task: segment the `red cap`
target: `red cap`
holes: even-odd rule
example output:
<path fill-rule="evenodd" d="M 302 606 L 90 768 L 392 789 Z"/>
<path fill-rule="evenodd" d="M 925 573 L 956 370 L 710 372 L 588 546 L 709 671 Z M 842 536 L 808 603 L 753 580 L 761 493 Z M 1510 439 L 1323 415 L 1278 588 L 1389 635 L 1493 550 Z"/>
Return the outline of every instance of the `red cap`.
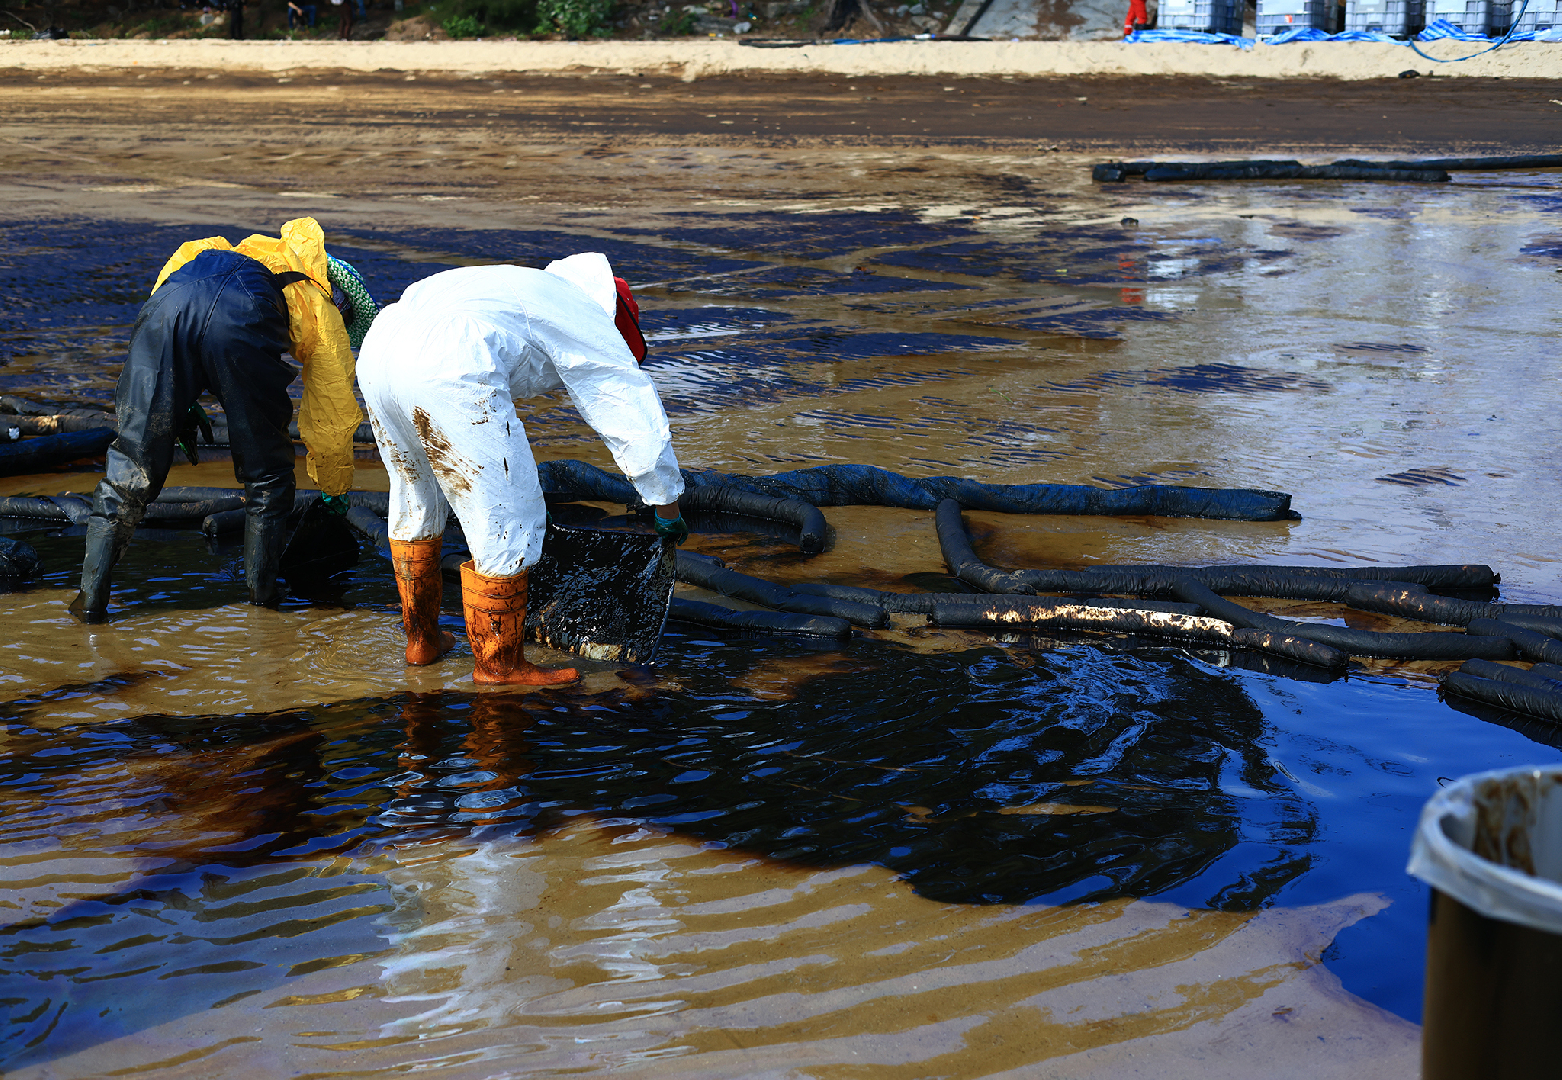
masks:
<path fill-rule="evenodd" d="M 616 326 L 638 363 L 643 363 L 648 350 L 647 345 L 639 326 L 639 307 L 625 279 L 615 276 L 614 281 L 618 296 L 617 311 L 615 319 Z"/>

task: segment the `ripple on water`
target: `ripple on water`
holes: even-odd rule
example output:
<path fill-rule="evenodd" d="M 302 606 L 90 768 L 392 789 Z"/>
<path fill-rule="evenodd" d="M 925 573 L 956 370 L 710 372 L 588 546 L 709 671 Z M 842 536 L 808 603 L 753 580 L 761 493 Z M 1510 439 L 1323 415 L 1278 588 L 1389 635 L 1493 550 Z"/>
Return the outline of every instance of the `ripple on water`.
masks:
<path fill-rule="evenodd" d="M 1414 1030 L 1341 990 L 1339 983 L 1414 1017 L 1425 896 L 1402 876 L 1404 835 L 1438 776 L 1555 755 L 1508 731 L 1453 712 L 1422 685 L 1361 674 L 1317 687 L 1150 649 L 1131 656 L 1074 641 L 965 649 L 929 634 L 922 655 L 860 641 L 844 648 L 670 634 L 661 667 L 630 684 L 610 674 L 549 694 L 472 693 L 462 657 L 423 673 L 403 669 L 389 575 L 366 565 L 343 596 L 249 610 L 230 562 L 189 536 L 133 545 L 116 586 L 127 615 L 88 629 L 63 616 L 80 540 L 43 542 L 51 573 L 41 589 L 8 598 L 0 831 L 0 1051 L 8 1077 L 136 1071 L 241 1076 L 421 1069 L 451 1076 L 544 1075 L 607 1069 L 684 1077 L 824 1073 L 1121 1075 L 1151 1059 L 1196 1075 L 1249 1075 L 1253 1059 L 1311 1074 L 1414 1075 Z M 1549 600 L 1552 472 L 1529 432 L 1547 429 L 1554 330 L 1541 199 L 1472 189 L 1425 193 L 1269 188 L 1257 220 L 1241 217 L 1254 189 L 1136 194 L 1137 231 L 1062 223 L 997 233 L 924 215 L 691 215 L 652 232 L 467 230 L 364 231 L 352 258 L 397 287 L 456 262 L 544 260 L 590 244 L 679 304 L 716 292 L 732 297 L 720 318 L 694 306 L 660 324 L 691 339 L 651 362 L 690 462 L 839 459 L 843 438 L 872 465 L 967 472 L 988 481 L 1123 482 L 1154 477 L 1295 491 L 1299 523 L 1004 521 L 991 545 L 1058 561 L 1492 562 L 1533 599 Z M 80 220 L 38 230 L 3 233 L 27 261 L 4 352 L 27 354 L 5 384 L 52 400 L 101 399 L 109 357 L 147 278 L 174 243 L 151 228 Z M 857 565 L 832 564 L 832 580 L 940 571 L 924 520 L 856 509 L 830 512 Z M 597 445 L 566 405 L 535 418 L 549 446 Z M 40 321 L 64 315 L 104 331 L 92 349 Z M 673 244 L 682 225 L 708 230 L 699 244 Z"/>
<path fill-rule="evenodd" d="M 8 1075 L 24 1077 L 144 1068 L 197 1053 L 205 1076 L 280 1075 L 283 1068 L 346 1076 L 407 1067 L 451 1077 L 539 1077 L 610 1070 L 648 1076 L 774 1076 L 841 1067 L 972 1077 L 1048 1063 L 1075 1076 L 1120 1076 L 1130 1053 L 1168 1062 L 1168 1077 L 1238 1067 L 1255 1053 L 1315 1069 L 1366 1061 L 1377 1075 L 1412 1075 L 1416 1030 L 1342 997 L 1323 968 L 1287 958 L 1317 954 L 1340 931 L 1381 906 L 1373 897 L 1257 914 L 1193 912 L 1175 905 L 1125 901 L 1067 909 L 932 905 L 876 867 L 817 870 L 784 866 L 679 840 L 635 825 L 581 820 L 534 842 L 410 846 L 385 852 L 365 875 L 328 862 L 311 868 L 226 870 L 162 882 L 171 888 L 134 906 L 82 905 L 76 921 L 58 928 L 46 963 L 57 969 L 94 950 L 118 956 L 95 984 L 58 979 L 45 1014 L 25 1029 L 64 1044 L 52 1064 L 13 1053 Z M 18 960 L 19 935 L 0 933 L 7 983 L 43 958 Z M 1220 1023 L 1252 1032 L 1229 1051 L 1197 1034 Z M 160 979 L 158 995 L 125 994 L 130 980 Z M 328 932 L 337 950 L 311 958 L 306 946 Z M 1174 1062 L 1196 1058 L 1200 1065 L 1183 1074 Z"/>

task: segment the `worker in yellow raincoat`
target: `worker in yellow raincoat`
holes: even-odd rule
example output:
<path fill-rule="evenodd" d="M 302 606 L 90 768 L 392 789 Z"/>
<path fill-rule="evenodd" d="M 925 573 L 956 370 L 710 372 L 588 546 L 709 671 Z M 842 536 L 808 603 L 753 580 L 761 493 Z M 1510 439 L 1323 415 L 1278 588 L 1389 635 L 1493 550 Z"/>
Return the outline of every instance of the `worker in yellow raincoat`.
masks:
<path fill-rule="evenodd" d="M 210 391 L 224 407 L 236 477 L 245 487 L 247 516 L 243 547 L 245 578 L 252 604 L 273 605 L 279 598 L 277 580 L 287 518 L 294 504 L 294 445 L 288 429 L 294 410 L 286 389 L 299 372 L 282 357 L 287 352 L 302 367 L 303 397 L 297 422 L 308 453 L 307 468 L 330 510 L 345 515 L 353 474 L 352 439 L 362 417 L 354 396 L 354 345 L 360 342 L 377 310 L 355 269 L 326 253 L 322 230 L 313 217 L 287 221 L 278 237 L 251 235 L 235 248 L 221 236 L 187 242 L 167 261 L 138 317 L 116 391 L 117 437 L 107 453 L 106 475 L 95 489 L 79 595 L 69 607 L 80 618 L 91 623 L 106 619 L 111 576 L 148 504 L 161 491 L 178 445 L 192 456 L 199 394 Z"/>

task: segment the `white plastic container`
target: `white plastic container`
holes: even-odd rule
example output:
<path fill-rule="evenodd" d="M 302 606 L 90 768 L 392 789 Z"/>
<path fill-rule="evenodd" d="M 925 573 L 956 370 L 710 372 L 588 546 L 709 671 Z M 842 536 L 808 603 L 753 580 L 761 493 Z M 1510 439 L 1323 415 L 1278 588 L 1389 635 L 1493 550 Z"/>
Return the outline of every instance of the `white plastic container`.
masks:
<path fill-rule="evenodd" d="M 1331 0 L 1257 0 L 1256 34 L 1261 37 L 1279 34 L 1290 30 L 1309 28 L 1332 32 L 1338 5 Z"/>
<path fill-rule="evenodd" d="M 1407 38 L 1419 31 L 1424 24 L 1424 0 L 1348 0 L 1346 11 L 1345 30 L 1359 32 L 1381 32 L 1397 37 Z"/>
<path fill-rule="evenodd" d="M 1426 0 L 1426 21 L 1430 23 L 1437 20 L 1442 20 L 1459 27 L 1469 33 L 1490 36 L 1494 25 L 1492 0 Z M 1506 10 L 1500 11 L 1501 21 L 1506 21 Z"/>
<path fill-rule="evenodd" d="M 1242 29 L 1242 6 L 1235 0 L 1161 0 L 1158 9 L 1156 23 L 1157 29 L 1175 29 L 1214 33 L 1240 34 Z"/>
<path fill-rule="evenodd" d="M 1562 0 L 1530 0 L 1529 4 L 1519 16 L 1515 28 L 1515 32 L 1532 32 L 1550 29 L 1562 26 Z M 1519 0 L 1512 0 L 1510 7 L 1513 12 L 1518 12 Z"/>

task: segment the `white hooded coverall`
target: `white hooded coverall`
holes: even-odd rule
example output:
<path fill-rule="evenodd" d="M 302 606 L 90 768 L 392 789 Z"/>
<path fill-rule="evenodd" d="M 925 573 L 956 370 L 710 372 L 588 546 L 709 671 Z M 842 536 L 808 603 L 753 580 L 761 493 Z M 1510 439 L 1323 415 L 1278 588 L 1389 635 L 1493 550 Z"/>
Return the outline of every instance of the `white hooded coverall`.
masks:
<path fill-rule="evenodd" d="M 539 560 L 547 512 L 536 467 L 515 403 L 563 387 L 586 422 L 602 437 L 617 464 L 647 505 L 674 503 L 684 489 L 661 400 L 614 324 L 617 296 L 610 264 L 602 253 L 584 253 L 551 263 L 545 270 L 506 265 L 462 268 L 436 274 L 409 287 L 398 302 L 383 309 L 364 340 L 357 366 L 358 379 L 390 480 L 389 537 L 405 541 L 441 536 L 451 508 L 462 524 L 478 573 L 510 577 Z"/>

